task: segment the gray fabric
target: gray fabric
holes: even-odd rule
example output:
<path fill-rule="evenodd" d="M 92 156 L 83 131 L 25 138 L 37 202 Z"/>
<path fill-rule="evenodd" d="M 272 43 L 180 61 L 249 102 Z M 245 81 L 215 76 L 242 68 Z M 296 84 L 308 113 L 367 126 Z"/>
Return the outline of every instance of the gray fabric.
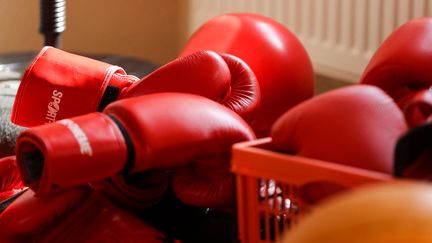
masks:
<path fill-rule="evenodd" d="M 15 97 L 16 90 L 18 82 L 13 83 L 9 82 L 0 82 L 0 157 L 2 157 L 14 154 L 14 151 L 16 138 L 20 132 L 25 128 L 12 124 L 10 120 L 11 111 Z"/>

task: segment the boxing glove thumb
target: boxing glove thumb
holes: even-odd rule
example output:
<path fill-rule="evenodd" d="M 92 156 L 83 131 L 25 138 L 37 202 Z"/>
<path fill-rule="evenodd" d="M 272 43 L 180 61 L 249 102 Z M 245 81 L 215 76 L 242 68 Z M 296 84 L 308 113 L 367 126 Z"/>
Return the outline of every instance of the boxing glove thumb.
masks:
<path fill-rule="evenodd" d="M 226 54 L 219 54 L 214 51 L 200 51 L 176 59 L 164 65 L 127 88 L 120 94 L 119 99 L 134 97 L 155 93 L 166 92 L 173 92 L 188 93 L 203 96 L 224 105 L 238 114 L 250 124 L 254 122 L 260 105 L 261 99 L 259 85 L 254 73 L 244 61 L 232 55 Z"/>
<path fill-rule="evenodd" d="M 399 103 L 399 107 L 401 107 L 407 122 L 410 127 L 415 127 L 421 124 L 426 122 L 431 121 L 432 115 L 432 94 L 430 89 L 426 89 L 424 90 L 418 91 L 404 97 Z"/>
<path fill-rule="evenodd" d="M 428 117 L 432 114 L 432 100 L 430 92 L 430 88 L 432 84 L 432 73 L 429 71 L 432 64 L 432 49 L 430 45 L 432 33 L 432 18 L 425 17 L 411 20 L 397 28 L 387 37 L 376 51 L 363 72 L 360 83 L 378 86 L 393 98 L 403 112 L 410 127 L 414 127 L 423 122 L 427 121 Z"/>

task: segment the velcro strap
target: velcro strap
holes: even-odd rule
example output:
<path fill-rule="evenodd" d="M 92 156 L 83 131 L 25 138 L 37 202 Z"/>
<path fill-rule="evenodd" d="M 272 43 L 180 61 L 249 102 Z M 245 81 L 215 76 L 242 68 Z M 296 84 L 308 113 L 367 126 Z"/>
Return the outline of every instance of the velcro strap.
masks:
<path fill-rule="evenodd" d="M 110 114 L 108 114 L 108 117 L 111 118 L 118 127 L 122 134 L 127 148 L 127 157 L 125 165 L 123 171 L 127 173 L 128 172 L 131 170 L 134 164 L 135 160 L 135 151 L 134 146 L 130 137 L 126 129 L 123 125 L 117 118 Z"/>
<path fill-rule="evenodd" d="M 106 106 L 112 102 L 114 102 L 117 98 L 119 96 L 120 90 L 119 88 L 111 85 L 108 85 L 102 97 L 102 98 L 98 107 L 98 111 L 100 112 L 103 111 Z"/>

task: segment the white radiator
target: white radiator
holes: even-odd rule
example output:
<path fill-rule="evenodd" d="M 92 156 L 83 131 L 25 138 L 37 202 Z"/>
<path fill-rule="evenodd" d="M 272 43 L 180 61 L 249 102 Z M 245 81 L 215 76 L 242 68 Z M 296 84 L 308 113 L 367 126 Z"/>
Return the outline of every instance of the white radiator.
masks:
<path fill-rule="evenodd" d="M 389 33 L 401 24 L 412 18 L 432 15 L 432 0 L 188 0 L 188 15 L 187 31 L 189 35 L 208 19 L 214 16 L 229 12 L 254 12 L 270 17 L 282 23 L 298 36 L 306 48 L 311 58 L 316 72 L 334 78 L 356 82 L 374 51 Z"/>

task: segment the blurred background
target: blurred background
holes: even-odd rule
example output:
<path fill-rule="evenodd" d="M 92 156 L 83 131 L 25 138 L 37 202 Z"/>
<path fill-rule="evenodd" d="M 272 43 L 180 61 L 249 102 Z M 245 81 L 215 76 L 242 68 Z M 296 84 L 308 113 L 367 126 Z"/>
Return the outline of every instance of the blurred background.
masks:
<path fill-rule="evenodd" d="M 94 54 L 112 54 L 138 58 L 159 64 L 163 64 L 175 58 L 191 34 L 208 19 L 226 12 L 252 12 L 271 17 L 285 25 L 300 38 L 312 59 L 319 83 L 318 90 L 333 88 L 337 86 L 356 82 L 372 54 L 386 36 L 396 27 L 410 19 L 425 16 L 432 15 L 432 0 L 160 0 L 156 1 L 140 0 L 117 1 L 113 0 L 75 0 L 66 2 L 66 30 L 61 36 L 61 47 L 67 51 Z M 37 51 L 43 46 L 43 36 L 38 32 L 39 24 L 40 2 L 35 0 L 0 0 L 0 54 L 31 51 Z"/>

